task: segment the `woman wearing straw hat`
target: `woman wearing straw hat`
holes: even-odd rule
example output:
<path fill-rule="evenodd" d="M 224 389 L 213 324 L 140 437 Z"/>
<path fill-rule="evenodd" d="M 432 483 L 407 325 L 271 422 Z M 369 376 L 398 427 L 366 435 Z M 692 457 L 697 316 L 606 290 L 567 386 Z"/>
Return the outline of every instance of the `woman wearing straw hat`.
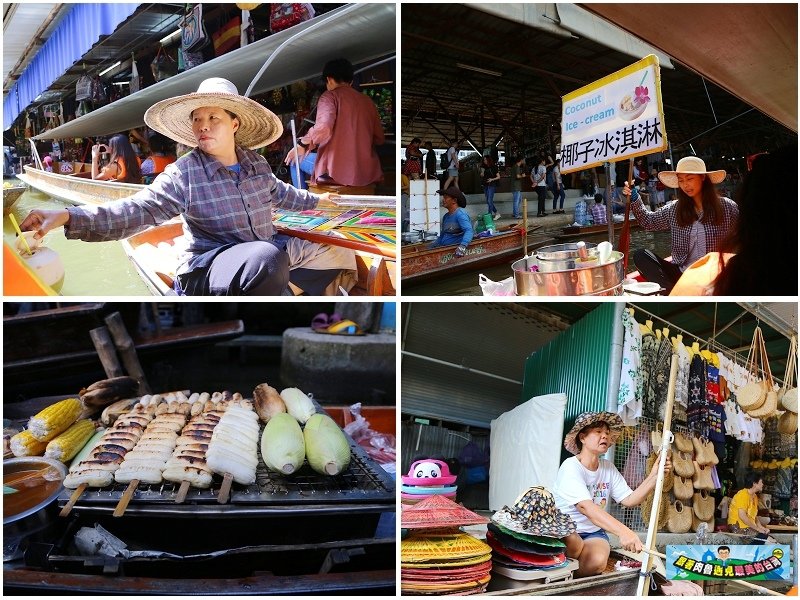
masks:
<path fill-rule="evenodd" d="M 355 258 L 352 251 L 274 234 L 272 223 L 272 206 L 296 210 L 311 209 L 328 196 L 297 189 L 277 179 L 266 160 L 253 150 L 270 144 L 281 136 L 283 129 L 278 117 L 255 101 L 240 95 L 232 82 L 221 78 L 209 78 L 201 83 L 197 92 L 160 101 L 146 111 L 145 121 L 149 127 L 178 142 L 196 148 L 167 167 L 148 188 L 129 198 L 93 207 L 71 207 L 65 210 L 33 210 L 23 222 L 22 229 L 35 230 L 37 239 L 62 224 L 67 238 L 95 241 L 121 239 L 180 215 L 186 244 L 177 269 L 176 292 L 189 295 L 290 295 L 296 291 L 289 283 L 308 295 L 321 294 L 342 271 L 356 271 Z"/>
<path fill-rule="evenodd" d="M 660 258 L 648 249 L 638 249 L 632 255 L 638 269 L 647 280 L 658 283 L 669 292 L 687 267 L 709 252 L 717 251 L 721 243 L 736 227 L 738 216 L 738 207 L 731 199 L 719 196 L 714 187 L 725 179 L 725 170 L 708 171 L 703 160 L 690 155 L 680 160 L 675 171 L 662 171 L 657 176 L 666 187 L 677 189 L 677 200 L 653 212 L 647 210 L 639 198 L 636 188 L 631 189 L 627 181 L 622 194 L 631 197 L 631 208 L 638 222 L 644 229 L 652 231 L 671 231 L 671 243 L 672 263 Z"/>
<path fill-rule="evenodd" d="M 579 415 L 564 441 L 565 448 L 576 456 L 566 459 L 559 469 L 553 489 L 556 505 L 561 512 L 571 517 L 577 526 L 577 532 L 569 535 L 565 539 L 567 556 L 579 560 L 578 576 L 596 575 L 604 572 L 610 552 L 608 531 L 617 535 L 623 548 L 635 552 L 642 551 L 642 544 L 637 534 L 607 512 L 608 503 L 612 499 L 626 507 L 632 507 L 640 504 L 655 490 L 659 462 L 656 461 L 650 473 L 636 489 L 632 490 L 611 461 L 601 458 L 616 441 L 622 432 L 623 425 L 620 417 L 616 414 L 608 412 L 587 413 Z M 670 472 L 671 464 L 667 456 L 664 473 Z"/>

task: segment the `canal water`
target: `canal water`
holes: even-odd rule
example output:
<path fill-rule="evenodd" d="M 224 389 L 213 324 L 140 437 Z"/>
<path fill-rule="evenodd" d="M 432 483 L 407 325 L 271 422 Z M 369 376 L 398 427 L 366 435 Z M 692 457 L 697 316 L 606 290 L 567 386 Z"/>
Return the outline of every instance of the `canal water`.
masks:
<path fill-rule="evenodd" d="M 511 267 L 513 260 L 506 263 L 438 279 L 413 286 L 408 286 L 401 283 L 403 296 L 481 296 L 482 292 L 479 283 L 479 275 L 483 274 L 493 281 L 501 281 L 513 275 Z M 670 255 L 670 232 L 649 232 L 639 228 L 632 228 L 631 233 L 631 240 L 630 247 L 632 251 L 639 248 L 648 248 L 660 257 L 666 257 Z M 585 238 L 587 242 L 597 243 L 604 240 L 607 236 L 593 236 Z M 632 259 L 628 265 L 628 272 L 636 271 Z M 568 240 L 572 242 L 578 240 Z"/>
<path fill-rule="evenodd" d="M 45 245 L 58 253 L 65 267 L 65 274 L 63 286 L 59 293 L 64 296 L 151 296 L 151 294 L 125 253 L 119 241 L 99 242 L 90 243 L 77 240 L 68 240 L 64 235 L 62 227 L 48 233 L 45 237 Z M 29 188 L 12 207 L 12 211 L 19 224 L 33 208 L 50 209 L 66 208 L 69 204 L 52 198 L 38 191 Z M 3 239 L 14 248 L 15 232 L 9 218 L 3 218 Z"/>

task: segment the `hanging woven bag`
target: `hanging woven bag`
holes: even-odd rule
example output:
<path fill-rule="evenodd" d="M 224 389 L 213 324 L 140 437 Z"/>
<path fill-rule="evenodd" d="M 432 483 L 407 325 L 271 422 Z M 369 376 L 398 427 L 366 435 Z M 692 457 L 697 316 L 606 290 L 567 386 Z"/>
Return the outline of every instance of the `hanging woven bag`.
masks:
<path fill-rule="evenodd" d="M 679 432 L 677 432 L 674 437 L 674 443 L 677 449 L 683 452 L 691 452 L 694 450 L 692 442 L 687 436 Z"/>
<path fill-rule="evenodd" d="M 701 490 L 693 495 L 692 505 L 693 511 L 699 520 L 704 521 L 712 520 L 714 517 L 715 506 L 714 499 L 706 490 Z"/>
<path fill-rule="evenodd" d="M 763 338 L 760 327 L 756 326 L 746 365 L 749 379 L 748 383 L 740 387 L 736 396 L 738 404 L 746 411 L 752 410 L 758 408 L 763 405 L 766 399 L 766 390 L 764 387 L 763 381 L 759 380 L 759 364 L 762 355 L 761 350 L 763 343 Z"/>
<path fill-rule="evenodd" d="M 685 501 L 692 499 L 695 492 L 692 480 L 691 478 L 680 477 L 676 476 L 674 479 L 672 491 L 676 499 Z"/>
<path fill-rule="evenodd" d="M 779 403 L 782 408 L 793 413 L 797 414 L 797 393 L 796 382 L 797 340 L 795 336 L 792 336 L 791 340 L 789 353 L 787 361 L 786 373 L 784 377 L 784 386 L 779 390 L 778 397 Z"/>
<path fill-rule="evenodd" d="M 695 472 L 694 466 L 692 462 L 692 455 L 679 451 L 673 453 L 672 462 L 672 468 L 677 476 L 688 478 L 692 478 Z"/>
<path fill-rule="evenodd" d="M 691 529 L 692 523 L 692 511 L 686 508 L 681 501 L 677 500 L 668 507 L 667 529 L 672 533 L 686 533 Z"/>

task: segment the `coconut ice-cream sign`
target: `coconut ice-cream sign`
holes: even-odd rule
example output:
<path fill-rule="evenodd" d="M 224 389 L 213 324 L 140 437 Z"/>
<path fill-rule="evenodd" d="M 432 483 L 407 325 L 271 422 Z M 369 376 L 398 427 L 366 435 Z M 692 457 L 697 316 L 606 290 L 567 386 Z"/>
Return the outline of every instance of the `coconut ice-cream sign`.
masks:
<path fill-rule="evenodd" d="M 562 97 L 561 148 L 561 172 L 567 173 L 641 155 L 649 154 L 666 149 L 667 143 L 660 86 L 660 70 L 657 56 L 650 55 L 629 66 Z"/>

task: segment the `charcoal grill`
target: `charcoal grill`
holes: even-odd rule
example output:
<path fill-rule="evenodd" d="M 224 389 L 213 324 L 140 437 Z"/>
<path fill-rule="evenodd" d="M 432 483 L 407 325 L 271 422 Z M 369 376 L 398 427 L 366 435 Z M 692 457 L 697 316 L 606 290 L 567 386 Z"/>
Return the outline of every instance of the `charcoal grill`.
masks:
<path fill-rule="evenodd" d="M 394 594 L 395 537 L 375 538 L 381 514 L 395 512 L 395 481 L 350 438 L 351 462 L 345 473 L 332 477 L 316 474 L 306 462 L 292 477 L 270 472 L 260 459 L 254 485 L 233 484 L 228 504 L 218 504 L 217 498 L 223 478 L 216 476 L 210 490 L 190 489 L 183 503 L 175 503 L 180 484 L 139 485 L 121 519 L 111 516 L 127 486 L 122 484 L 85 490 L 67 519 L 62 520 L 56 542 L 32 542 L 25 557 L 25 569 L 5 572 L 4 586 L 16 589 L 37 589 L 45 579 L 35 575 L 47 575 L 47 589 L 59 588 L 112 593 L 254 594 L 353 591 Z M 79 527 L 101 525 L 128 545 L 129 550 L 160 551 L 162 555 L 135 558 L 80 556 L 72 541 Z M 64 490 L 57 500 L 60 507 L 67 503 L 73 490 Z"/>

